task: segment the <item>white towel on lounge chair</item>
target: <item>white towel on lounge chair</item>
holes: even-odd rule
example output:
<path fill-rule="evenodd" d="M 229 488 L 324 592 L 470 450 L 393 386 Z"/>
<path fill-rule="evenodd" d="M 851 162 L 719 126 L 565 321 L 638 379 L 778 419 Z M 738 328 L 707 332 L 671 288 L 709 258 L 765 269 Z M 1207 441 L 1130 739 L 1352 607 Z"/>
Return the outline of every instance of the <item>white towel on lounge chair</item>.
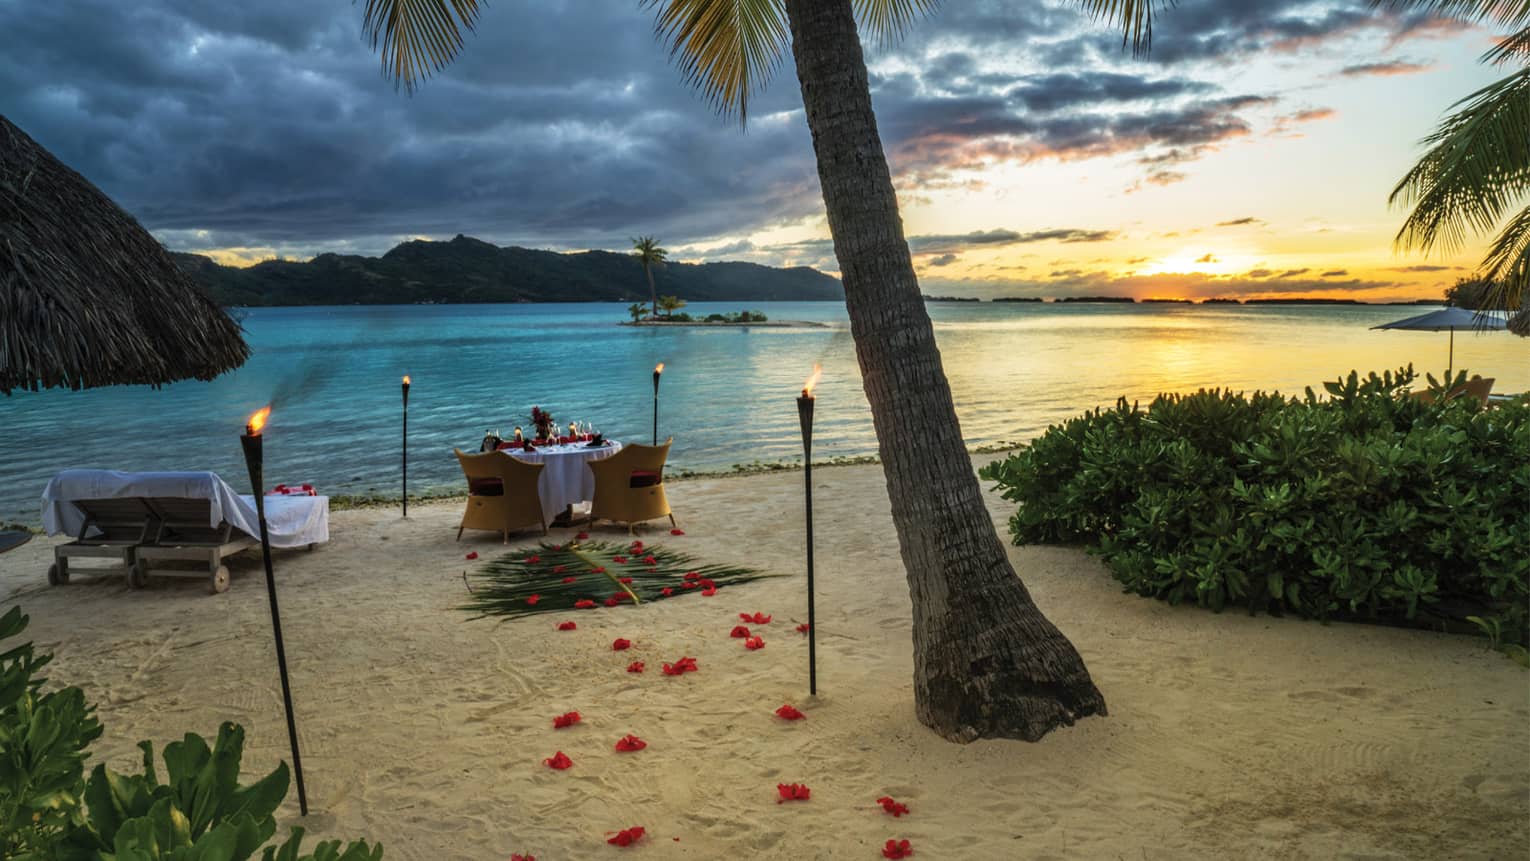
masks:
<path fill-rule="evenodd" d="M 71 500 L 122 498 L 127 497 L 154 498 L 207 499 L 209 503 L 211 529 L 225 522 L 252 537 L 259 538 L 259 526 L 253 496 L 239 494 L 214 472 L 127 472 L 87 469 L 62 471 L 49 482 L 42 495 L 43 523 L 49 534 L 78 535 L 86 517 Z M 264 503 L 270 543 L 277 548 L 301 547 L 328 541 L 328 498 L 323 496 L 267 496 Z"/>

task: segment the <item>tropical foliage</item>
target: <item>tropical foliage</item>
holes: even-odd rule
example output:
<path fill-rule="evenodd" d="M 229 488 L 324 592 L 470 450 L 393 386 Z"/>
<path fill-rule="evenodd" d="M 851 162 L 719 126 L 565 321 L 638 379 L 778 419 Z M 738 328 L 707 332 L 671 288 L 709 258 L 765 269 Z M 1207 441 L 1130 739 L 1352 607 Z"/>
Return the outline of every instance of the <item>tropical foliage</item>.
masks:
<path fill-rule="evenodd" d="M 487 562 L 468 580 L 472 596 L 462 609 L 475 613 L 475 619 L 493 615 L 513 618 L 547 612 L 629 606 L 695 593 L 706 595 L 707 591 L 773 576 L 745 567 L 697 563 L 691 556 L 636 541 L 628 545 L 599 542 L 543 543 L 532 550 L 509 553 Z"/>
<path fill-rule="evenodd" d="M 1486 234 L 1498 230 L 1481 265 L 1481 278 L 1490 286 L 1484 307 L 1520 311 L 1510 319 L 1510 330 L 1530 337 L 1530 170 L 1530 9 L 1530 3 L 1499 0 L 1372 0 L 1375 5 L 1423 9 L 1509 30 L 1481 60 L 1514 71 L 1463 99 L 1424 142 L 1430 147 L 1393 190 L 1389 202 L 1413 207 L 1395 240 L 1400 248 L 1451 252 L 1461 249 L 1469 233 Z"/>
<path fill-rule="evenodd" d="M 642 266 L 650 288 L 651 300 L 650 316 L 657 317 L 660 301 L 656 291 L 653 269 L 663 266 L 667 258 L 667 250 L 659 246 L 657 240 L 650 236 L 633 238 L 634 256 L 638 259 Z"/>
<path fill-rule="evenodd" d="M 78 687 L 44 691 L 45 679 L 36 675 L 52 656 L 35 654 L 31 642 L 0 653 L 0 857 L 22 861 L 245 861 L 270 839 L 276 830 L 274 813 L 289 789 L 285 763 L 252 785 L 238 785 L 244 733 L 238 725 L 223 723 L 212 748 L 195 733 L 164 748 L 165 782 L 161 783 L 154 767 L 152 744 L 143 741 L 143 774 L 120 774 L 97 764 L 88 781 L 82 776 L 87 747 L 102 731 Z M 284 844 L 264 848 L 262 861 L 379 861 L 383 849 L 359 841 L 343 847 L 338 840 L 320 843 L 310 854 L 301 852 L 303 830 L 295 827 Z M 21 634 L 29 621 L 17 606 L 0 618 L 0 642 Z"/>
<path fill-rule="evenodd" d="M 1319 618 L 1355 618 L 1469 630 L 1475 616 L 1510 643 L 1530 644 L 1530 526 L 1525 507 L 1530 488 L 1530 403 L 1483 408 L 1475 398 L 1439 398 L 1440 405 L 1401 394 L 1415 378 L 1412 369 L 1326 383 L 1327 399 L 1308 390 L 1303 398 L 1211 391 L 1157 397 L 1145 410 L 1121 400 L 1114 409 L 1100 409 L 1053 427 L 1016 455 L 981 470 L 1019 508 L 1009 524 L 1016 543 L 1081 542 L 1099 554 L 1130 592 L 1218 609 L 1231 606 Z M 1466 373 L 1430 385 L 1436 396 L 1461 385 Z"/>
<path fill-rule="evenodd" d="M 659 307 L 664 313 L 665 319 L 672 319 L 677 311 L 686 306 L 686 301 L 676 296 L 669 295 L 659 297 L 658 302 Z"/>
<path fill-rule="evenodd" d="M 635 303 L 628 306 L 627 311 L 631 317 L 633 323 L 640 321 L 649 314 L 649 309 L 639 304 Z"/>
<path fill-rule="evenodd" d="M 725 314 L 713 313 L 706 316 L 705 322 L 748 323 L 762 323 L 768 321 L 768 317 L 763 312 L 757 311 L 744 310 Z"/>

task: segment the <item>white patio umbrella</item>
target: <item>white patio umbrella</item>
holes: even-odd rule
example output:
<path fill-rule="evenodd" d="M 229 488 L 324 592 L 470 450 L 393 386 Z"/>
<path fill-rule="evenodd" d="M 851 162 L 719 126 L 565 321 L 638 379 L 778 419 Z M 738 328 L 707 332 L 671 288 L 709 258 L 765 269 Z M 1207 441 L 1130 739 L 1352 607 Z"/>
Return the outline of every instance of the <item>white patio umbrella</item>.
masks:
<path fill-rule="evenodd" d="M 1450 331 L 1449 361 L 1447 380 L 1453 371 L 1453 338 L 1455 330 L 1482 331 L 1493 331 L 1506 329 L 1506 321 L 1495 312 L 1485 311 L 1480 312 L 1456 307 L 1450 307 L 1444 309 L 1372 327 L 1371 329 L 1421 331 Z"/>

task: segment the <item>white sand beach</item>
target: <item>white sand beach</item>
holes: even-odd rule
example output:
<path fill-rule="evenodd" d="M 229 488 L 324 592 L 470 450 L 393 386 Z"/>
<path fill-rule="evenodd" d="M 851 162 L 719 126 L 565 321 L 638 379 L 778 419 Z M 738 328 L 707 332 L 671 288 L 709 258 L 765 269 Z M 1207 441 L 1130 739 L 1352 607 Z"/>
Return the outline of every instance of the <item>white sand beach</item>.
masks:
<path fill-rule="evenodd" d="M 937 738 L 913 718 L 909 599 L 878 466 L 827 469 L 817 473 L 819 698 L 807 697 L 807 642 L 793 627 L 805 619 L 800 473 L 678 482 L 669 493 L 685 537 L 654 529 L 641 537 L 715 562 L 744 563 L 787 576 L 650 605 L 499 621 L 465 621 L 464 553 L 496 554 L 503 548 L 488 532 L 454 541 L 461 503 L 419 505 L 402 521 L 395 509 L 334 512 L 331 542 L 314 552 L 282 552 L 275 561 L 312 813 L 302 824 L 318 836 L 381 840 L 390 859 L 618 858 L 878 858 L 887 838 L 910 839 L 917 859 L 1524 858 L 1530 843 L 1530 673 L 1468 636 L 1213 612 L 1124 595 L 1097 560 L 1074 548 L 1011 548 L 1012 559 L 1042 608 L 1081 650 L 1111 712 L 1033 743 L 986 741 L 960 747 Z M 280 692 L 258 554 L 236 557 L 232 590 L 212 597 L 201 581 L 157 579 L 144 591 L 125 591 L 121 577 L 49 589 L 44 578 L 53 540 L 38 540 L 0 557 L 0 596 L 25 606 L 36 643 L 57 655 L 49 677 L 84 687 L 106 729 L 95 750 L 120 769 L 133 768 L 140 738 L 162 744 L 192 730 L 211 736 L 225 719 L 247 727 L 246 781 L 288 755 Z M 740 611 L 773 614 L 758 652 L 728 637 Z M 642 825 L 648 836 L 626 850 L 606 845 L 609 833 Z M 808 784 L 811 800 L 777 804 L 777 782 Z M 700 671 L 670 678 L 658 667 L 688 654 Z M 615 753 L 611 746 L 629 732 L 649 742 L 641 753 Z M 912 809 L 896 820 L 874 803 L 888 794 Z M 279 833 L 298 821 L 295 791 L 288 794 Z M 550 719 L 576 709 L 584 722 L 556 731 Z M 541 764 L 560 749 L 575 763 L 565 772 Z M 808 717 L 788 723 L 772 713 L 788 702 Z M 990 495 L 991 515 L 1001 523 L 1011 506 Z M 579 629 L 558 633 L 554 622 L 572 617 Z M 633 640 L 632 651 L 612 652 L 615 637 Z M 601 529 L 594 536 L 625 540 L 625 530 Z M 624 672 L 633 659 L 648 663 L 643 675 Z"/>

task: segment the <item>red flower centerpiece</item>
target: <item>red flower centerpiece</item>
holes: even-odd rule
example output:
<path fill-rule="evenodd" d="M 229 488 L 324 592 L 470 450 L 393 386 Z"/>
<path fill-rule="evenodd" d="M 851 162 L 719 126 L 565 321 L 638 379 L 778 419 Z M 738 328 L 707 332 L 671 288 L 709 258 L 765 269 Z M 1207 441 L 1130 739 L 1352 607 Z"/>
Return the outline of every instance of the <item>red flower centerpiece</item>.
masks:
<path fill-rule="evenodd" d="M 537 406 L 533 406 L 531 413 L 531 424 L 537 428 L 538 438 L 545 440 L 555 437 L 554 420 L 550 413 L 543 411 Z"/>

